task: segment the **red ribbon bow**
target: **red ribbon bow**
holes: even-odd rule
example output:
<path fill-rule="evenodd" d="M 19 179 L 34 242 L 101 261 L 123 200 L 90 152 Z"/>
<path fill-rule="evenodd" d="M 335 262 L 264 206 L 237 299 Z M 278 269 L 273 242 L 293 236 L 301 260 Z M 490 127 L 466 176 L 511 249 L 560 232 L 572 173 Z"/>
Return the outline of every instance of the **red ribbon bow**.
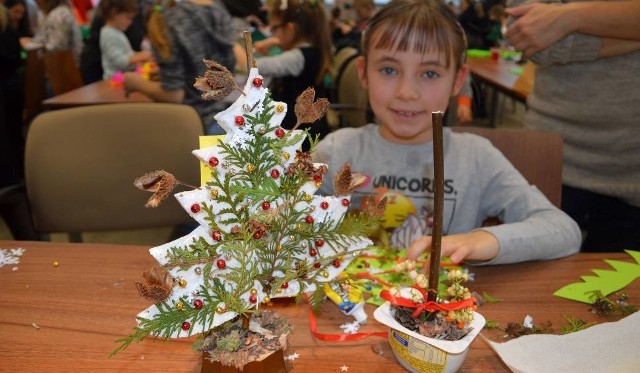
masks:
<path fill-rule="evenodd" d="M 476 303 L 476 299 L 472 297 L 468 299 L 449 303 L 439 303 L 431 301 L 426 301 L 423 303 L 418 303 L 403 297 L 392 295 L 387 289 L 380 292 L 380 297 L 390 302 L 392 305 L 410 308 L 415 308 L 415 310 L 412 314 L 412 317 L 416 318 L 424 311 L 430 312 L 443 311 L 453 311 L 471 307 Z M 414 286 L 413 288 L 421 292 L 423 299 L 427 300 L 427 295 L 424 289 Z"/>

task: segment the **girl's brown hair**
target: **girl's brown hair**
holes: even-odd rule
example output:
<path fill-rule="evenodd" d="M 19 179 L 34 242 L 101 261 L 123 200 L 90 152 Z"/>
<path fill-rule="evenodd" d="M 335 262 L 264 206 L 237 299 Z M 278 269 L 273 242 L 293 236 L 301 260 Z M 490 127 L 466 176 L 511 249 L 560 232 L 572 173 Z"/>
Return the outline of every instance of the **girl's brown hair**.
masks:
<path fill-rule="evenodd" d="M 320 84 L 327 73 L 330 73 L 333 58 L 331 41 L 329 28 L 323 3 L 321 0 L 275 0 L 272 4 L 269 13 L 269 17 L 276 20 L 283 25 L 290 22 L 294 24 L 297 28 L 296 41 L 307 41 L 320 50 L 321 56 L 321 67 L 315 82 Z"/>
<path fill-rule="evenodd" d="M 136 13 L 138 9 L 137 0 L 101 0 L 99 6 L 100 11 L 105 20 L 107 20 L 111 17 L 121 13 Z"/>
<path fill-rule="evenodd" d="M 370 20 L 362 38 L 362 53 L 366 60 L 369 48 L 394 49 L 401 51 L 406 51 L 412 47 L 414 52 L 423 53 L 434 50 L 445 55 L 445 63 L 447 67 L 453 64 L 457 71 L 465 62 L 466 56 L 466 40 L 464 32 L 452 10 L 442 0 L 393 0 L 379 10 Z M 370 45 L 375 39 L 376 45 Z"/>
<path fill-rule="evenodd" d="M 165 60 L 169 59 L 172 53 L 172 45 L 169 36 L 163 12 L 177 4 L 174 0 L 159 0 L 155 6 L 154 6 L 147 23 L 147 35 L 154 48 L 162 59 Z"/>

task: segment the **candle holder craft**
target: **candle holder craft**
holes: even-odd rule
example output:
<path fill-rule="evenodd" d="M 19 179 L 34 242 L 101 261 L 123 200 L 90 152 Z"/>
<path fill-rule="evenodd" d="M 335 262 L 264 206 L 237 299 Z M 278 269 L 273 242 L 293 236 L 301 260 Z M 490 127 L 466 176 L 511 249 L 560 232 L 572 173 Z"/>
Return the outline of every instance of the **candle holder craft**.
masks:
<path fill-rule="evenodd" d="M 381 291 L 380 296 L 387 301 L 374 312 L 374 318 L 389 327 L 388 341 L 395 357 L 402 366 L 412 372 L 456 372 L 461 366 L 468 351 L 469 346 L 485 324 L 485 319 L 475 311 L 476 303 L 469 290 L 462 283 L 469 278 L 466 273 L 458 269 L 449 270 L 447 277 L 449 284 L 444 293 L 439 292 L 439 271 L 441 256 L 442 221 L 444 198 L 444 172 L 442 126 L 442 112 L 432 113 L 433 130 L 434 168 L 434 222 L 430 255 L 428 276 L 417 272 L 415 261 L 405 261 L 397 264 L 395 268 L 396 272 L 406 274 L 414 283 L 413 287 L 395 288 Z"/>
<path fill-rule="evenodd" d="M 240 371 L 279 372 L 286 371 L 283 355 L 292 326 L 283 318 L 262 308 L 274 298 L 308 296 L 312 307 L 318 308 L 324 297 L 324 289 L 345 280 L 336 277 L 360 251 L 372 245 L 365 233 L 377 222 L 384 206 L 371 202 L 369 210 L 347 215 L 351 192 L 360 185 L 360 178 L 345 164 L 334 179 L 336 196 L 322 196 L 314 194 L 323 181 L 328 166 L 311 162 L 310 154 L 298 150 L 307 135 L 307 131 L 283 129 L 280 125 L 287 111 L 287 104 L 273 101 L 257 68 L 251 67 L 244 90 L 237 87 L 232 75 L 227 69 L 213 61 L 205 61 L 208 70 L 195 83 L 205 99 L 220 99 L 237 89 L 243 93 L 229 108 L 214 117 L 227 134 L 217 145 L 193 151 L 196 157 L 210 169 L 211 179 L 199 188 L 175 194 L 177 200 L 199 225 L 192 233 L 149 250 L 160 266 L 146 271 L 137 286 L 140 294 L 155 303 L 137 315 L 137 325 L 132 334 L 119 340 L 120 345 L 114 353 L 146 337 L 179 338 L 197 335 L 201 337 L 195 347 L 203 352 L 203 372 Z M 140 188 L 154 193 L 146 205 L 157 206 L 179 182 L 168 172 L 156 171 L 138 178 L 135 183 Z M 324 99 L 314 100 L 315 92 L 309 89 L 298 97 L 294 108 L 298 124 L 316 122 L 325 112 L 329 103 Z M 311 139 L 312 148 L 318 140 Z"/>

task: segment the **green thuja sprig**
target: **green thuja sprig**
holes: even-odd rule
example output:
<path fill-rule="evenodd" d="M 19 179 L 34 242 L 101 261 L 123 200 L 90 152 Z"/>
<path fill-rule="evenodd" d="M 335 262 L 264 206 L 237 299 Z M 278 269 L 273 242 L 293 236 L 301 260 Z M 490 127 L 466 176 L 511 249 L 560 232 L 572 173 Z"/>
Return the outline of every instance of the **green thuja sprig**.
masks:
<path fill-rule="evenodd" d="M 561 333 L 566 334 L 575 332 L 583 330 L 596 324 L 595 322 L 586 322 L 585 320 L 581 319 L 568 315 L 563 316 L 567 323 L 560 326 Z"/>

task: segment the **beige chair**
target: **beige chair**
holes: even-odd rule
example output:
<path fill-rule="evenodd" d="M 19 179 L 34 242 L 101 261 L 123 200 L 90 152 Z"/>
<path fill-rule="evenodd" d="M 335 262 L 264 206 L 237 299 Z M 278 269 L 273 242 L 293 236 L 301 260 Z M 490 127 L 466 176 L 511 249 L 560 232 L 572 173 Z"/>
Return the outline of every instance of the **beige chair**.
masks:
<path fill-rule="evenodd" d="M 562 186 L 563 144 L 561 135 L 557 133 L 519 129 L 493 128 L 469 127 L 451 127 L 454 131 L 474 133 L 490 140 L 520 172 L 531 184 L 536 186 L 555 206 L 560 207 Z"/>
<path fill-rule="evenodd" d="M 348 47 L 344 47 L 338 51 L 334 57 L 333 72 L 333 80 L 329 95 L 331 103 L 329 117 L 329 122 L 332 128 L 349 127 L 357 127 L 366 124 L 366 115 L 367 101 L 366 92 L 361 88 L 357 73 L 356 56 L 357 58 L 359 53 L 356 48 Z"/>
<path fill-rule="evenodd" d="M 175 175 L 180 181 L 199 186 L 199 162 L 190 152 L 198 147 L 199 136 L 203 134 L 203 126 L 200 117 L 191 106 L 160 103 L 123 103 L 119 104 L 97 105 L 46 112 L 36 117 L 32 123 L 27 137 L 25 167 L 26 186 L 35 228 L 41 234 L 60 232 L 70 233 L 70 241 L 80 241 L 80 232 L 96 232 L 173 226 L 193 222 L 172 197 L 156 209 L 143 207 L 151 194 L 137 189 L 133 184 L 134 179 L 148 172 L 162 169 Z"/>

